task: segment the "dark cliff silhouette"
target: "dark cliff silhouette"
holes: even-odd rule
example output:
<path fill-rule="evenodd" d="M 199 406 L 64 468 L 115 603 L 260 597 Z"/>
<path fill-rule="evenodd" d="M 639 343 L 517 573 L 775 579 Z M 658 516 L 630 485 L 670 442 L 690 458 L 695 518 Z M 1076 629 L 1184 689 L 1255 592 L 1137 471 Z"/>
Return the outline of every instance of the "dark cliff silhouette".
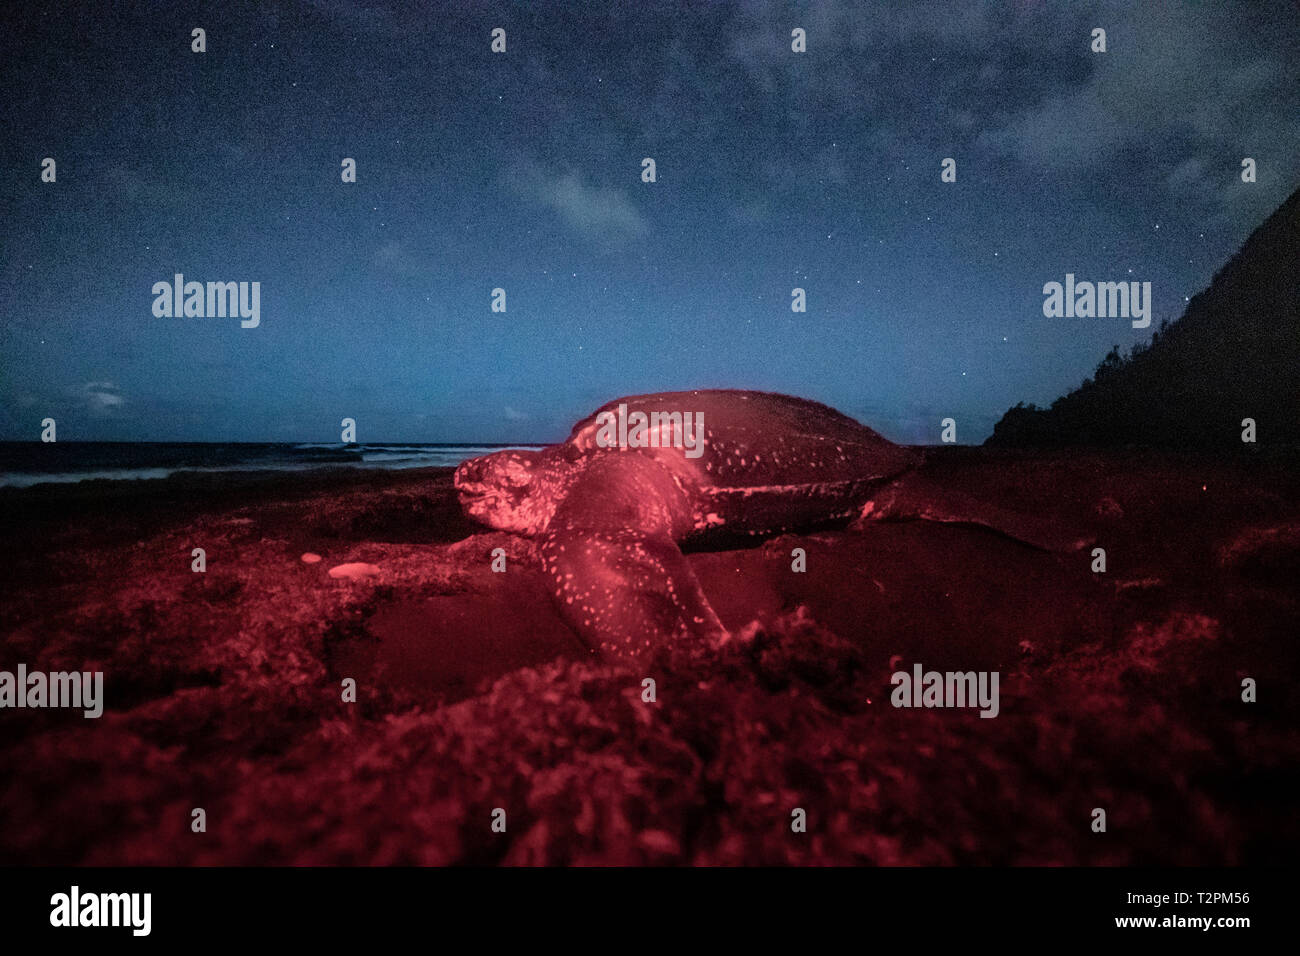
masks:
<path fill-rule="evenodd" d="M 1140 344 L 1124 357 L 1115 346 L 1099 365 L 1093 377 L 1046 409 L 1020 403 L 1005 414 L 985 444 L 991 446 L 1134 445 L 1220 451 L 1300 445 L 1300 193 L 1295 192 L 1251 235 L 1238 253 L 1216 274 L 1209 288 L 1193 297 L 1179 321 L 1162 323 L 1149 344 Z M 1242 443 L 1243 421 L 1248 418 L 1256 422 L 1257 445 Z"/>

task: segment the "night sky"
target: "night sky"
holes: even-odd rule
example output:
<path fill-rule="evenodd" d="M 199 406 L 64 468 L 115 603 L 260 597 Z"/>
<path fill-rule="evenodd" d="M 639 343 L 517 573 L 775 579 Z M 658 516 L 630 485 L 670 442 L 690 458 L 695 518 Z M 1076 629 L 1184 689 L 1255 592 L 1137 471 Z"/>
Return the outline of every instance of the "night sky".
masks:
<path fill-rule="evenodd" d="M 1294 3 L 863 3 L 396 3 L 320 2 L 235 4 L 11 5 L 0 22 L 0 222 L 0 439 L 37 440 L 43 417 L 57 419 L 59 440 L 338 441 L 341 418 L 356 418 L 359 441 L 558 441 L 576 419 L 618 394 L 701 387 L 767 388 L 826 401 L 898 441 L 937 442 L 941 417 L 957 418 L 959 442 L 979 442 L 1017 400 L 1046 403 L 1081 382 L 1114 343 L 1126 349 L 1171 319 L 1297 184 L 1300 126 L 1300 13 Z M 1072 271 L 1080 279 L 1152 282 L 1153 326 L 1137 331 L 1126 318 L 1044 318 L 1042 287 Z M 189 280 L 261 282 L 261 327 L 244 330 L 237 318 L 155 318 L 151 286 L 180 272 Z M 957 159 L 957 183 L 940 182 L 942 158 Z M 1258 182 L 1241 182 L 1241 158 L 1257 160 Z M 1108 52 L 1090 52 L 1092 28 L 1106 29 Z M 791 312 L 792 288 L 807 290 L 808 312 Z M 207 53 L 191 53 L 192 28 L 206 29 Z M 807 53 L 791 52 L 792 28 L 807 30 Z M 490 52 L 492 28 L 506 29 L 507 52 Z M 57 160 L 57 183 L 40 182 L 44 157 Z M 655 158 L 658 182 L 641 182 L 642 158 Z M 343 158 L 357 160 L 357 183 L 340 181 Z M 495 287 L 506 289 L 507 313 L 490 311 Z"/>

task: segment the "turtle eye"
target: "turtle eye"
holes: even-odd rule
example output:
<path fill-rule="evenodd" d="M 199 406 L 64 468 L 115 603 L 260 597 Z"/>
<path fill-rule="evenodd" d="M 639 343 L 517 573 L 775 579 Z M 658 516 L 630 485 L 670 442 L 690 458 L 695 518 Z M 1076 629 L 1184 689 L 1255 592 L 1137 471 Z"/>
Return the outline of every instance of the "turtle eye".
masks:
<path fill-rule="evenodd" d="M 566 443 L 560 447 L 561 454 L 564 459 L 569 462 L 573 462 L 579 459 L 583 454 L 582 450 L 572 444 Z"/>

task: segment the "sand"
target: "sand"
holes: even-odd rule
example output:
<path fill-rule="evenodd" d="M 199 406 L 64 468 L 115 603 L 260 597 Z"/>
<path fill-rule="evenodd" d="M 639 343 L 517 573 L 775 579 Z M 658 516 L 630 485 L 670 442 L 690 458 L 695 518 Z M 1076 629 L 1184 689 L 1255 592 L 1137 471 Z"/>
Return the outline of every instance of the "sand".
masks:
<path fill-rule="evenodd" d="M 1298 844 L 1294 800 L 1300 742 L 1293 691 L 1300 668 L 1300 492 L 1294 467 L 1252 459 L 1222 463 L 1151 453 L 1017 453 L 951 448 L 926 467 L 930 483 L 1093 535 L 1107 550 L 1107 573 L 1093 573 L 1090 553 L 1048 554 L 974 527 L 887 521 L 752 542 L 712 541 L 689 558 L 735 641 L 719 654 L 675 645 L 638 673 L 595 660 L 551 610 L 532 542 L 472 526 L 459 514 L 446 469 L 391 472 L 326 471 L 275 477 L 179 475 L 168 480 L 0 490 L 6 559 L 0 571 L 0 668 L 104 671 L 105 714 L 95 721 L 64 710 L 0 710 L 0 863 L 174 864 L 355 863 L 1232 864 L 1289 862 Z M 976 711 L 891 707 L 890 674 L 918 663 L 928 670 L 998 670 L 1000 715 L 982 720 Z M 805 549 L 808 571 L 791 572 L 791 549 Z M 1258 702 L 1240 700 L 1245 677 L 1258 681 Z M 1107 810 L 1107 832 L 1092 832 L 1094 807 Z M 491 551 L 506 551 L 507 572 L 491 572 Z M 806 811 L 807 833 L 790 831 L 795 808 Z M 191 571 L 193 548 L 205 549 L 206 572 Z M 192 832 L 193 809 L 206 811 L 206 832 Z M 506 832 L 491 829 L 495 808 L 506 811 Z M 330 573 L 357 564 L 374 568 L 354 577 Z M 642 701 L 644 679 L 655 680 L 655 703 Z"/>

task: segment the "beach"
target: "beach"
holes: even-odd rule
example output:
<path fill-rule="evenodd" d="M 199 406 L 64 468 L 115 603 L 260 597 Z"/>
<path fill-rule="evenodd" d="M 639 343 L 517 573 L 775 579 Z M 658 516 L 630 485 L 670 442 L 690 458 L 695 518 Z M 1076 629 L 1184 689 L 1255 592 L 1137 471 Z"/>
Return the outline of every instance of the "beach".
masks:
<path fill-rule="evenodd" d="M 532 541 L 470 524 L 455 501 L 449 468 L 187 473 L 154 480 L 73 482 L 0 489 L 7 559 L 0 574 L 0 669 L 103 672 L 103 716 L 62 709 L 0 709 L 0 863 L 91 864 L 1280 864 L 1294 856 L 1299 828 L 1294 813 L 1300 606 L 1300 481 L 1292 464 L 1245 455 L 1227 462 L 1155 452 L 1019 452 L 955 447 L 933 452 L 924 474 L 937 495 L 950 488 L 1085 533 L 1106 551 L 1106 571 L 1095 571 L 1092 550 L 1049 554 L 983 528 L 912 521 L 866 521 L 805 534 L 692 546 L 688 559 L 734 640 L 721 650 L 666 645 L 648 667 L 631 672 L 592 656 L 554 612 Z M 994 720 L 970 708 L 894 707 L 891 674 L 924 671 L 998 673 L 1001 702 Z M 329 574 L 349 563 L 374 566 L 354 578 Z M 791 832 L 793 811 L 804 810 L 807 832 Z M 793 551 L 804 549 L 807 571 L 792 572 Z M 1243 680 L 1257 682 L 1257 700 L 1243 701 Z M 495 548 L 504 549 L 506 571 L 491 570 Z"/>

